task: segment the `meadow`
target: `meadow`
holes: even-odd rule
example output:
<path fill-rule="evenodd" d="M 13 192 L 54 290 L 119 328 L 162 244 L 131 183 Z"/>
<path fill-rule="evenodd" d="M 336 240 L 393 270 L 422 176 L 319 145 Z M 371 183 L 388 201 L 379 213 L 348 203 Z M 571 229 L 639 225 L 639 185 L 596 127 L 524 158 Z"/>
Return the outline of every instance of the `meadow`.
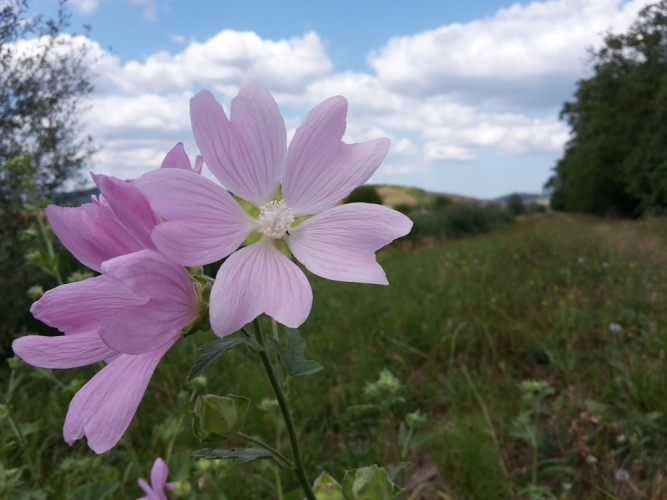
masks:
<path fill-rule="evenodd" d="M 394 478 L 406 488 L 405 498 L 663 498 L 667 493 L 665 474 L 667 435 L 667 330 L 667 219 L 627 221 L 558 214 L 528 216 L 500 230 L 468 239 L 400 241 L 378 254 L 391 284 L 387 287 L 331 282 L 309 275 L 315 296 L 312 314 L 300 330 L 307 343 L 306 357 L 320 362 L 325 368 L 314 376 L 289 379 L 288 393 L 311 481 L 324 469 L 340 481 L 346 469 L 377 463 L 395 471 L 401 462 L 409 462 Z M 99 368 L 58 371 L 36 369 L 12 358 L 0 368 L 2 399 L 0 413 L 0 498 L 135 498 L 141 495 L 135 479 L 148 476 L 153 459 L 161 455 L 168 463 L 181 495 L 188 498 L 274 498 L 277 483 L 287 499 L 302 498 L 292 474 L 263 461 L 237 466 L 221 461 L 191 459 L 191 451 L 204 447 L 191 432 L 191 410 L 198 393 L 243 394 L 253 400 L 243 429 L 288 451 L 288 444 L 258 357 L 244 347 L 233 349 L 197 378 L 186 378 L 201 345 L 214 339 L 212 335 L 196 334 L 172 348 L 158 367 L 129 431 L 114 450 L 98 457 L 80 441 L 70 448 L 62 440 L 62 425 L 71 395 Z M 213 442 L 213 447 L 231 447 L 229 442 Z"/>

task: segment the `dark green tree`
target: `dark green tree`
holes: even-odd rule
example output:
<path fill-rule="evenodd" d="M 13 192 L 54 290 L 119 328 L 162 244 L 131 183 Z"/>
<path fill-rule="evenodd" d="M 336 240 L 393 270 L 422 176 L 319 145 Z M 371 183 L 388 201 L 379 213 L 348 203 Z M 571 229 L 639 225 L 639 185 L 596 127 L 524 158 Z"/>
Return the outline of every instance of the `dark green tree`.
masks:
<path fill-rule="evenodd" d="M 83 100 L 92 90 L 89 52 L 86 47 L 67 34 L 69 17 L 65 1 L 61 0 L 56 15 L 52 18 L 29 16 L 27 0 L 0 1 L 0 297 L 0 316 L 3 320 L 0 329 L 0 353 L 7 348 L 8 340 L 21 330 L 25 330 L 30 318 L 28 311 L 30 300 L 26 294 L 37 273 L 25 264 L 29 246 L 22 234 L 34 219 L 34 212 L 25 209 L 25 204 L 49 196 L 67 181 L 76 177 L 93 152 L 92 139 L 82 134 L 79 119 Z"/>
<path fill-rule="evenodd" d="M 383 203 L 382 199 L 377 190 L 375 186 L 369 185 L 364 185 L 357 188 L 350 194 L 346 200 L 346 203 L 360 202 L 377 204 L 382 205 Z"/>
<path fill-rule="evenodd" d="M 507 203 L 507 209 L 515 216 L 523 214 L 527 211 L 520 195 L 515 193 L 508 198 Z"/>
<path fill-rule="evenodd" d="M 638 18 L 625 34 L 607 34 L 603 48 L 590 52 L 594 75 L 578 82 L 574 101 L 565 103 L 560 114 L 571 128 L 572 138 L 567 145 L 563 158 L 556 165 L 554 174 L 544 187 L 551 193 L 553 209 L 603 214 L 633 216 L 664 211 L 667 206 L 667 94 L 667 1 L 663 0 L 642 9 Z"/>

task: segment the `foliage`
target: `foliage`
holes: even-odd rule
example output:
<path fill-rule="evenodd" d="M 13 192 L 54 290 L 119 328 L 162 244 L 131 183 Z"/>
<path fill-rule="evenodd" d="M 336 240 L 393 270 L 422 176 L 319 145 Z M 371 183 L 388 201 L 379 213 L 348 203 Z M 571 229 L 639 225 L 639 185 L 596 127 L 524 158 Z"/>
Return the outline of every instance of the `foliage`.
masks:
<path fill-rule="evenodd" d="M 424 498 L 519 498 L 530 486 L 535 463 L 539 486 L 560 498 L 662 498 L 667 492 L 663 476 L 667 445 L 667 367 L 664 361 L 667 338 L 665 247 L 667 243 L 667 220 L 616 221 L 555 215 L 518 222 L 504 231 L 412 249 L 393 247 L 379 255 L 392 286 L 372 290 L 354 283 L 335 283 L 312 277 L 315 299 L 311 316 L 299 331 L 307 342 L 306 357 L 321 361 L 325 368 L 315 376 L 284 381 L 300 429 L 307 469 L 312 479 L 325 469 L 341 484 L 345 471 L 373 461 L 387 469 L 400 460 L 389 409 L 406 427 L 419 425 L 412 409 L 419 408 L 426 419 L 420 431 L 433 436 L 407 458 L 413 462 L 395 482 L 405 487 L 408 499 L 415 493 L 414 481 L 422 480 Z M 210 334 L 193 334 L 193 342 L 178 342 L 159 365 L 127 434 L 114 450 L 97 457 L 81 442 L 69 448 L 62 440 L 63 419 L 73 393 L 100 367 L 55 371 L 34 369 L 14 359 L 0 365 L 0 497 L 42 492 L 44 498 L 64 498 L 81 488 L 115 488 L 111 498 L 135 498 L 141 495 L 135 478 L 145 477 L 155 457 L 162 456 L 170 466 L 170 480 L 179 483 L 187 498 L 271 498 L 272 474 L 279 475 L 286 498 L 296 498 L 298 486 L 287 469 L 275 469 L 273 460 L 257 460 L 233 469 L 228 460 L 193 460 L 190 451 L 202 447 L 191 433 L 191 410 L 198 394 L 246 394 L 251 400 L 243 428 L 266 429 L 271 396 L 262 368 L 247 361 L 254 351 L 244 347 L 231 349 L 190 382 L 186 377 L 200 346 L 216 339 Z M 381 393 L 390 404 L 376 414 L 353 419 L 349 406 L 377 403 Z M 284 429 L 271 445 L 287 447 Z M 234 450 L 248 444 L 236 439 L 229 444 Z M 374 418 L 374 432 L 364 432 Z"/>
<path fill-rule="evenodd" d="M 40 277 L 40 272 L 26 267 L 25 257 L 32 242 L 23 235 L 35 221 L 34 210 L 23 207 L 28 202 L 38 205 L 43 197 L 49 195 L 66 181 L 73 178 L 92 153 L 91 139 L 80 134 L 79 114 L 82 99 L 92 91 L 88 52 L 84 46 L 71 37 L 64 34 L 69 18 L 65 3 L 61 1 L 55 19 L 28 16 L 28 0 L 18 0 L 0 4 L 0 277 L 0 294 L 3 298 L 0 314 L 3 320 L 0 330 L 0 353 L 6 348 L 11 336 L 24 328 L 26 324 L 33 325 L 28 312 L 30 302 L 26 292 Z"/>
<path fill-rule="evenodd" d="M 509 198 L 507 202 L 507 209 L 515 216 L 523 214 L 526 212 L 526 208 L 520 195 L 514 192 Z"/>
<path fill-rule="evenodd" d="M 428 237 L 437 239 L 469 237 L 488 232 L 503 226 L 511 222 L 513 218 L 511 213 L 496 205 L 458 204 L 450 204 L 431 213 L 418 213 L 413 212 L 408 214 L 414 222 L 414 226 L 408 238 L 418 241 Z"/>
<path fill-rule="evenodd" d="M 563 158 L 557 163 L 554 174 L 545 187 L 551 192 L 553 209 L 630 216 L 663 212 L 667 204 L 667 0 L 662 0 L 641 10 L 635 22 L 625 34 L 607 34 L 604 47 L 591 53 L 593 76 L 579 81 L 574 101 L 565 103 L 560 114 L 571 128 L 572 138 L 567 145 Z"/>
<path fill-rule="evenodd" d="M 362 185 L 354 190 L 348 197 L 345 201 L 345 203 L 349 203 L 360 202 L 377 204 L 382 205 L 383 203 L 382 197 L 379 194 L 375 186 L 369 185 Z"/>

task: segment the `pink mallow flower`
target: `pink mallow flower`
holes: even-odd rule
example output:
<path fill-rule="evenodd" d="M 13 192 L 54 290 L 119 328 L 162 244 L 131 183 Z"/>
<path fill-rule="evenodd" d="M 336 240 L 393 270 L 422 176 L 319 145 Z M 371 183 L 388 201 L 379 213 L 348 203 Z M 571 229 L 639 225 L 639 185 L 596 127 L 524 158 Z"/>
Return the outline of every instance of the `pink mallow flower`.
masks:
<path fill-rule="evenodd" d="M 358 144 L 346 144 L 341 140 L 346 127 L 347 100 L 340 96 L 327 99 L 310 112 L 287 148 L 285 124 L 273 96 L 257 82 L 245 82 L 232 102 L 230 119 L 210 92 L 204 90 L 191 99 L 191 118 L 195 139 L 207 165 L 217 179 L 236 196 L 255 206 L 256 217 L 249 215 L 230 192 L 207 178 L 184 170 L 166 169 L 150 172 L 135 181 L 163 222 L 153 228 L 152 239 L 159 251 L 172 260 L 186 266 L 204 265 L 229 256 L 220 269 L 211 292 L 210 317 L 213 330 L 219 336 L 228 335 L 263 313 L 290 327 L 297 327 L 307 319 L 312 303 L 312 291 L 303 271 L 275 246 L 282 241 L 302 264 L 313 273 L 328 279 L 366 283 L 387 284 L 385 273 L 375 259 L 375 252 L 395 239 L 408 233 L 412 225 L 410 219 L 398 212 L 383 206 L 361 203 L 336 206 L 338 202 L 369 179 L 382 162 L 388 150 L 390 140 L 382 138 Z M 253 232 L 259 234 L 259 241 L 237 250 Z"/>
<path fill-rule="evenodd" d="M 138 500 L 167 500 L 165 489 L 172 491 L 173 489 L 173 485 L 166 482 L 169 472 L 168 466 L 166 464 L 161 458 L 157 458 L 152 467 L 150 477 L 150 486 L 143 478 L 139 478 L 137 482 L 140 488 L 145 492 L 145 496 L 139 498 Z"/>
<path fill-rule="evenodd" d="M 66 334 L 61 336 L 28 335 L 15 340 L 12 346 L 15 353 L 30 365 L 46 368 L 73 368 L 104 361 L 109 363 L 77 392 L 69 405 L 63 432 L 65 441 L 70 444 L 86 435 L 90 449 L 101 454 L 116 445 L 131 422 L 157 364 L 165 353 L 179 338 L 183 329 L 198 317 L 200 306 L 188 271 L 152 250 L 142 250 L 105 261 L 101 265 L 102 275 L 78 282 L 62 285 L 49 291 L 31 307 L 31 312 L 36 318 Z"/>
<path fill-rule="evenodd" d="M 48 220 L 54 232 L 65 247 L 82 263 L 95 271 L 101 272 L 101 263 L 111 258 L 145 249 L 155 249 L 151 236 L 151 232 L 158 222 L 145 197 L 132 182 L 102 175 L 91 175 L 101 193 L 99 197 L 93 196 L 90 203 L 84 204 L 79 207 L 64 207 L 49 205 L 45 211 Z M 161 168 L 173 168 L 200 173 L 203 160 L 198 155 L 193 169 L 182 143 L 178 143 L 164 158 Z"/>

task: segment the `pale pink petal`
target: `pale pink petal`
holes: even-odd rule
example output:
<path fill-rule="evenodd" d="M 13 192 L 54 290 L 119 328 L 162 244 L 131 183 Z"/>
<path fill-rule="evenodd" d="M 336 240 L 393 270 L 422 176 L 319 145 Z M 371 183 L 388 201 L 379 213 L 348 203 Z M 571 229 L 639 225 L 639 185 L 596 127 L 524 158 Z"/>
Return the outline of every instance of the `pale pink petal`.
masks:
<path fill-rule="evenodd" d="M 103 453 L 114 447 L 119 441 L 129 425 L 143 396 L 149 381 L 160 359 L 179 337 L 175 336 L 172 341 L 155 351 L 138 355 L 120 355 L 100 371 L 83 387 L 79 390 L 70 403 L 63 431 L 65 441 L 69 444 L 86 436 L 88 440 L 88 446 L 97 453 Z"/>
<path fill-rule="evenodd" d="M 101 323 L 99 330 L 100 337 L 112 348 L 122 353 L 137 354 L 152 351 L 168 342 L 195 318 L 199 311 L 198 300 L 188 273 L 183 267 L 171 262 L 155 251 L 146 250 L 115 258 L 103 263 L 102 268 L 106 276 L 115 279 L 138 295 L 150 298 L 146 304 L 124 308 Z"/>
<path fill-rule="evenodd" d="M 268 241 L 263 240 L 258 243 L 245 247 L 231 255 L 220 268 L 211 292 L 210 305 L 210 317 L 213 330 L 217 335 L 222 337 L 238 330 L 259 315 L 265 313 L 288 327 L 297 327 L 305 321 L 310 311 L 312 303 L 312 290 L 303 272 Z"/>
<path fill-rule="evenodd" d="M 100 322 L 116 314 L 119 310 L 130 306 L 144 304 L 148 302 L 147 298 L 139 296 L 126 287 L 121 286 L 113 279 L 103 276 L 99 276 L 81 281 L 62 285 L 48 291 L 36 302 L 32 306 L 30 310 L 35 318 L 68 334 L 75 334 L 95 330 Z"/>
<path fill-rule="evenodd" d="M 114 350 L 108 347 L 94 331 L 72 335 L 67 335 L 50 337 L 37 335 L 24 336 L 13 341 L 12 346 L 14 353 L 27 363 L 37 367 L 54 369 L 79 367 L 102 361 L 116 354 Z"/>
<path fill-rule="evenodd" d="M 99 272 L 101 264 L 104 260 L 146 248 L 155 248 L 149 235 L 157 222 L 146 200 L 132 183 L 100 175 L 93 177 L 102 192 L 99 199 L 93 197 L 92 203 L 84 204 L 79 207 L 59 207 L 52 204 L 46 208 L 45 213 L 54 232 L 66 248 L 84 265 Z"/>
<path fill-rule="evenodd" d="M 222 107 L 210 92 L 204 90 L 192 98 L 190 112 L 194 137 L 208 167 L 223 185 L 235 194 L 259 206 L 264 204 L 272 199 L 279 185 L 285 159 L 286 143 L 286 131 L 284 122 L 277 105 L 270 93 L 257 82 L 248 81 L 243 83 L 236 98 L 231 101 L 231 120 L 228 119 Z"/>
<path fill-rule="evenodd" d="M 163 492 L 166 486 L 167 479 L 169 472 L 168 466 L 166 464 L 161 458 L 157 458 L 155 461 L 151 470 L 151 485 L 155 491 Z"/>
<path fill-rule="evenodd" d="M 246 238 L 252 229 L 253 221 L 249 216 L 229 193 L 209 179 L 195 173 L 177 169 L 161 169 L 147 173 L 135 181 L 147 198 L 153 209 L 164 221 L 153 230 L 152 237 L 160 252 L 173 261 L 186 266 L 203 265 L 222 259 L 235 250 Z"/>
<path fill-rule="evenodd" d="M 139 486 L 146 494 L 146 496 L 138 498 L 137 500 L 152 500 L 153 492 L 153 490 L 143 478 L 138 478 L 137 482 Z"/>
<path fill-rule="evenodd" d="M 174 168 L 183 169 L 187 171 L 192 171 L 192 165 L 189 157 L 185 151 L 183 143 L 179 142 L 169 151 L 163 160 L 160 168 Z"/>
<path fill-rule="evenodd" d="M 283 180 L 283 195 L 288 206 L 298 215 L 314 214 L 330 208 L 347 196 L 357 187 L 365 183 L 380 165 L 387 153 L 389 146 L 389 139 L 382 138 L 358 144 L 346 144 L 341 141 L 346 125 L 347 102 L 342 96 L 327 99 L 308 114 L 302 126 L 298 128 L 289 146 Z"/>
<path fill-rule="evenodd" d="M 309 270 L 315 274 L 328 279 L 353 282 L 383 284 L 387 284 L 385 273 L 375 258 L 375 252 L 392 241 L 409 233 L 413 222 L 404 215 L 392 209 L 379 205 L 363 203 L 353 203 L 332 208 L 305 221 L 291 231 L 287 243 L 294 256 Z"/>

